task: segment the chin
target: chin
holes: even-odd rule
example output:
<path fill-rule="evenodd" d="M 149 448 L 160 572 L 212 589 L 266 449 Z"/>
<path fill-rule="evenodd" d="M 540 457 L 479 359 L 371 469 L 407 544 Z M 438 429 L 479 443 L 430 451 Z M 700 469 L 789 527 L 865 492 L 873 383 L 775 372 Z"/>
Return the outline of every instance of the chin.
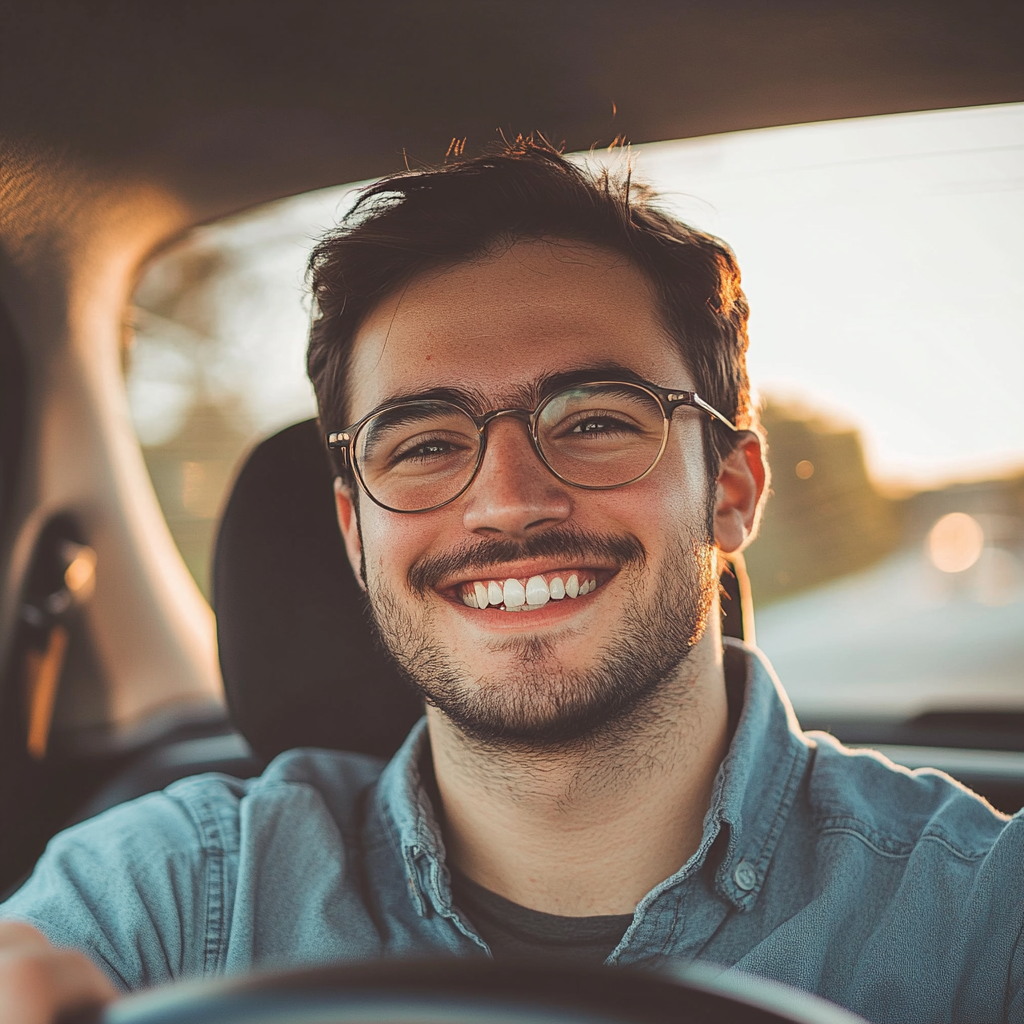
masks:
<path fill-rule="evenodd" d="M 682 699 L 675 686 L 687 674 L 681 670 L 694 645 L 689 642 L 668 648 L 648 645 L 646 653 L 620 636 L 591 654 L 590 664 L 568 661 L 548 638 L 532 637 L 506 638 L 486 673 L 477 674 L 436 652 L 429 673 L 420 664 L 414 673 L 405 665 L 407 674 L 432 705 L 464 735 L 485 745 L 534 750 L 564 748 L 641 727 L 647 720 L 658 718 L 667 705 L 677 710 Z"/>

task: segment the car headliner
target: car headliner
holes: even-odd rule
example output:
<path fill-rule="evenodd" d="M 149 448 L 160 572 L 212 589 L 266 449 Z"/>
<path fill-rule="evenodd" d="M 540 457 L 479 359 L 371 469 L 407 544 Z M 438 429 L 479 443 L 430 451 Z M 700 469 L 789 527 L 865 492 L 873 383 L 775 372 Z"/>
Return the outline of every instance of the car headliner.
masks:
<path fill-rule="evenodd" d="M 0 513 L 0 664 L 6 663 L 25 575 L 39 531 L 54 511 L 75 509 L 101 559 L 89 623 L 109 683 L 103 718 L 128 724 L 169 701 L 216 696 L 219 686 L 209 613 L 170 542 L 128 423 L 118 358 L 124 312 L 139 265 L 147 255 L 191 225 L 273 198 L 393 171 L 403 163 L 440 159 L 451 138 L 467 137 L 472 151 L 504 133 L 539 130 L 573 150 L 623 137 L 640 142 L 799 122 L 1024 99 L 1024 4 L 994 0 L 857 0 L 823 3 L 818 0 L 630 0 L 520 0 L 509 2 L 399 0 L 385 6 L 323 0 L 242 4 L 220 0 L 199 4 L 9 0 L 0 3 L 0 289 L 24 355 L 29 384 L 24 412 L 21 472 Z"/>

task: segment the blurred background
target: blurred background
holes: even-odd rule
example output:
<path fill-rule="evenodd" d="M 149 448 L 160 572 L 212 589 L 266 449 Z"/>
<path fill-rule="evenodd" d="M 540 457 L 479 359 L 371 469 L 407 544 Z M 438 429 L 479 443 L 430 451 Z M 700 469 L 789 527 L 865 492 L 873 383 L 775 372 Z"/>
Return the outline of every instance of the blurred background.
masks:
<path fill-rule="evenodd" d="M 1019 228 L 1024 210 L 1024 104 L 1006 104 L 753 130 L 636 147 L 628 154 L 583 153 L 580 161 L 631 161 L 636 175 L 653 183 L 681 217 L 724 238 L 737 251 L 752 309 L 750 367 L 768 434 L 774 486 L 759 537 L 747 554 L 757 617 L 757 642 L 771 658 L 805 723 L 827 725 L 830 715 L 898 720 L 934 713 L 1024 713 L 1024 336 L 1024 245 Z M 157 496 L 182 555 L 205 595 L 219 512 L 240 462 L 253 445 L 279 428 L 316 414 L 303 363 L 310 307 L 303 276 L 310 247 L 344 213 L 356 185 L 298 195 L 194 230 L 151 262 L 137 285 L 126 371 L 134 421 Z"/>

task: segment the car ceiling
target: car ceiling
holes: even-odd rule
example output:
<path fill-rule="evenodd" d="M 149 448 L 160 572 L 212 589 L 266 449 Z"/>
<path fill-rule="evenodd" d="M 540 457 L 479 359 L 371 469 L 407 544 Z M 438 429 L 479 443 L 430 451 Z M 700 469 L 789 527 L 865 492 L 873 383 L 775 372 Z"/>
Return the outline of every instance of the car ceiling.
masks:
<path fill-rule="evenodd" d="M 774 125 L 902 111 L 1014 101 L 1024 98 L 1024 4 L 994 0 L 773 0 L 397 0 L 384 4 L 312 0 L 189 3 L 9 0 L 0 5 L 3 19 L 0 121 L 6 144 L 47 152 L 46 164 L 88 163 L 93 180 L 137 175 L 169 188 L 203 218 L 275 197 L 385 173 L 400 167 L 404 151 L 412 161 L 436 161 L 452 137 L 469 137 L 471 150 L 506 132 L 540 130 L 575 150 L 622 135 L 636 143 Z"/>
<path fill-rule="evenodd" d="M 0 0 L 0 293 L 7 311 L 0 324 L 25 359 L 23 394 L 18 396 L 20 423 L 3 438 L 20 437 L 17 486 L 0 495 L 0 666 L 7 662 L 24 581 L 37 539 L 51 516 L 73 511 L 101 559 L 87 621 L 108 680 L 103 715 L 128 723 L 175 698 L 211 694 L 219 685 L 211 619 L 166 530 L 129 424 L 118 352 L 133 281 L 146 256 L 191 225 L 275 198 L 441 159 L 451 139 L 466 138 L 471 153 L 499 136 L 537 130 L 573 151 L 621 137 L 637 143 L 783 124 L 1024 99 L 1024 6 L 1016 0 L 698 0 L 396 0 L 380 5 L 336 0 L 161 2 L 154 0 Z"/>

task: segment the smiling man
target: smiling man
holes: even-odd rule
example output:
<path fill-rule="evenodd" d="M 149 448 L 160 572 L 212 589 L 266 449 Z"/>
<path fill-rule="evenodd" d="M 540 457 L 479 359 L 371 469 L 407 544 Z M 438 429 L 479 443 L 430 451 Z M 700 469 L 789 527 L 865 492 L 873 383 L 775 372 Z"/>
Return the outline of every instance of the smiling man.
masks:
<path fill-rule="evenodd" d="M 727 709 L 716 608 L 716 550 L 737 551 L 751 532 L 764 479 L 759 439 L 694 404 L 695 380 L 661 313 L 652 283 L 626 259 L 586 239 L 496 237 L 472 261 L 426 269 L 373 308 L 352 337 L 344 395 L 323 397 L 325 408 L 372 412 L 347 432 L 345 447 L 362 488 L 338 480 L 339 518 L 351 561 L 365 583 L 383 638 L 428 701 L 428 729 L 452 864 L 477 883 L 529 908 L 570 916 L 631 914 L 643 895 L 687 860 L 698 847 L 715 775 L 728 744 Z M 706 426 L 716 421 L 733 445 L 709 481 L 703 447 Z M 353 244 L 343 237 L 321 249 L 319 288 L 327 284 L 327 252 Z M 740 356 L 745 340 L 738 332 L 732 343 Z"/>
<path fill-rule="evenodd" d="M 909 773 L 868 752 L 849 752 L 824 734 L 804 735 L 761 654 L 721 638 L 717 587 L 721 555 L 741 550 L 753 534 L 767 475 L 745 370 L 747 308 L 727 246 L 670 218 L 636 183 L 584 172 L 545 146 L 522 141 L 505 153 L 390 179 L 367 190 L 343 226 L 315 249 L 312 266 L 317 309 L 308 358 L 326 441 L 335 465 L 338 520 L 353 569 L 366 588 L 382 642 L 426 700 L 427 714 L 389 765 L 332 751 L 289 751 L 253 781 L 201 776 L 107 813 L 56 838 L 28 884 L 2 909 L 12 921 L 0 927 L 0 1005 L 6 1020 L 43 1021 L 59 1006 L 176 978 L 332 959 L 425 954 L 509 957 L 656 967 L 697 957 L 798 985 L 881 1021 L 1022 1020 L 1022 828 L 940 773 Z"/>

